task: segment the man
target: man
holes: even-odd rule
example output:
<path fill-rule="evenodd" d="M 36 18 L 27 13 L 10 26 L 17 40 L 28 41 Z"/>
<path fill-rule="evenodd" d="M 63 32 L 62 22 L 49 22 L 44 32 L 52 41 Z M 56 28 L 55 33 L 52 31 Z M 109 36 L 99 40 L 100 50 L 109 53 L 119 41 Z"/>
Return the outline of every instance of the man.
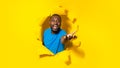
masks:
<path fill-rule="evenodd" d="M 52 53 L 57 54 L 59 52 L 63 51 L 64 49 L 64 44 L 69 40 L 73 38 L 74 38 L 76 37 L 72 35 L 74 34 L 66 34 L 66 31 L 65 31 L 60 28 L 61 24 L 61 19 L 60 15 L 56 14 L 53 14 L 50 18 L 49 22 L 50 28 L 49 28 L 44 31 L 43 38 L 43 43 Z"/>

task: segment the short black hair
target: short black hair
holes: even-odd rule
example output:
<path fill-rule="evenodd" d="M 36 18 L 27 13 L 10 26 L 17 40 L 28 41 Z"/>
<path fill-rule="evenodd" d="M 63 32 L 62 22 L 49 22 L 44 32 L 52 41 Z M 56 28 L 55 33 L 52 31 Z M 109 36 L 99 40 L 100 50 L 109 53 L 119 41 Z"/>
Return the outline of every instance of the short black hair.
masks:
<path fill-rule="evenodd" d="M 50 19 L 54 16 L 60 17 L 59 18 L 61 23 L 61 16 L 57 14 L 53 14 L 50 18 Z"/>

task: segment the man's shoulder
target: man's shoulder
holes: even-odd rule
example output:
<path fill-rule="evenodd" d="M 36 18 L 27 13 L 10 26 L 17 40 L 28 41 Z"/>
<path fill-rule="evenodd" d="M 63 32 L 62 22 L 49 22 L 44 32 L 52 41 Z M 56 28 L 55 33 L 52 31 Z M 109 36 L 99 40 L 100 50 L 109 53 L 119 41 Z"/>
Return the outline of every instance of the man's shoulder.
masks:
<path fill-rule="evenodd" d="M 49 32 L 52 30 L 50 28 L 46 28 L 48 29 L 45 29 L 44 33 Z"/>
<path fill-rule="evenodd" d="M 62 29 L 61 30 L 60 32 L 66 34 L 66 31 Z"/>

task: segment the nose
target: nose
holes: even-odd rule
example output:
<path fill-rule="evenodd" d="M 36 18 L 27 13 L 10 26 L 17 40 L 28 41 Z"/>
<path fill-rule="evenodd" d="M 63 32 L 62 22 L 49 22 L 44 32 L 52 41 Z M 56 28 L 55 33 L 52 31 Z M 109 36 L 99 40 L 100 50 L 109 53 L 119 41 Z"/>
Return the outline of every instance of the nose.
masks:
<path fill-rule="evenodd" d="M 59 23 L 58 22 L 57 19 L 54 23 L 55 25 Z"/>
<path fill-rule="evenodd" d="M 54 24 L 56 25 L 57 23 L 55 20 Z"/>

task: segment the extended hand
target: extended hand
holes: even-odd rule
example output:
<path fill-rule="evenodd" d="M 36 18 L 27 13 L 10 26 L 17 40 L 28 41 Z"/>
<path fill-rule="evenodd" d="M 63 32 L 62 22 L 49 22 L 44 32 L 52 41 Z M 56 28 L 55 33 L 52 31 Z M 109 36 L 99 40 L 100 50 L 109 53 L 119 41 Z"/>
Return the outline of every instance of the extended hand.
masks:
<path fill-rule="evenodd" d="M 71 34 L 67 34 L 66 37 L 67 40 L 76 39 L 78 37 L 75 35 Z"/>

